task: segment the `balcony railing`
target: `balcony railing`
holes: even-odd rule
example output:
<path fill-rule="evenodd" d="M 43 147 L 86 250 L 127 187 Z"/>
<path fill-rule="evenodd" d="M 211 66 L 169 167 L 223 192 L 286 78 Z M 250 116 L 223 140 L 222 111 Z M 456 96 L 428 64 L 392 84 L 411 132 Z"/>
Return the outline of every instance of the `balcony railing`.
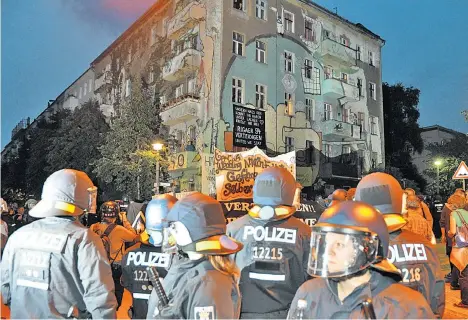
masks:
<path fill-rule="evenodd" d="M 109 71 L 104 71 L 97 79 L 96 77 L 95 86 L 95 91 L 99 91 L 99 90 L 104 88 L 107 86 L 112 84 L 112 73 Z"/>
<path fill-rule="evenodd" d="M 190 120 L 197 119 L 200 117 L 201 111 L 200 99 L 198 95 L 189 93 L 174 99 L 165 104 L 161 108 L 161 118 L 164 125 L 170 126 L 189 121 Z"/>
<path fill-rule="evenodd" d="M 176 55 L 171 59 L 167 62 L 163 69 L 163 79 L 167 81 L 175 81 L 184 76 L 186 72 L 190 72 L 194 71 L 199 68 L 201 60 L 201 52 L 195 49 L 189 48 Z"/>
<path fill-rule="evenodd" d="M 357 139 L 361 139 L 361 126 L 349 123 L 336 120 L 328 119 L 323 119 L 322 128 L 322 133 L 325 141 L 340 141 L 343 139 L 348 139 L 352 140 Z"/>
<path fill-rule="evenodd" d="M 322 41 L 321 46 L 321 53 L 326 63 L 330 63 L 332 64 L 335 62 L 340 64 L 344 64 L 350 66 L 356 65 L 356 50 L 348 47 L 340 43 L 328 38 L 327 38 Z"/>
<path fill-rule="evenodd" d="M 322 90 L 324 96 L 331 99 L 339 99 L 341 104 L 348 102 L 352 102 L 359 101 L 360 97 L 359 96 L 359 89 L 357 86 L 353 85 L 351 81 L 346 81 L 334 78 L 328 78 L 324 80 Z"/>

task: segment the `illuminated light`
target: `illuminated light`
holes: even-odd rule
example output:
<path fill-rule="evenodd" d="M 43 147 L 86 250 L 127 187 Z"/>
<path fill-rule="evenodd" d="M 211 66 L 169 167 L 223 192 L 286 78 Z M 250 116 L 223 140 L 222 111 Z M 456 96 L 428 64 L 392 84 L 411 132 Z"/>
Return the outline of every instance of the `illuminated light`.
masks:
<path fill-rule="evenodd" d="M 438 167 L 442 165 L 442 160 L 438 159 L 439 160 L 434 161 L 434 165 L 438 166 Z"/>
<path fill-rule="evenodd" d="M 203 241 L 201 242 L 196 243 L 196 251 L 217 250 L 221 249 L 221 245 L 219 241 Z"/>
<path fill-rule="evenodd" d="M 160 142 L 155 142 L 157 143 L 152 144 L 153 148 L 155 151 L 159 151 L 163 149 L 164 145 L 164 144 Z"/>

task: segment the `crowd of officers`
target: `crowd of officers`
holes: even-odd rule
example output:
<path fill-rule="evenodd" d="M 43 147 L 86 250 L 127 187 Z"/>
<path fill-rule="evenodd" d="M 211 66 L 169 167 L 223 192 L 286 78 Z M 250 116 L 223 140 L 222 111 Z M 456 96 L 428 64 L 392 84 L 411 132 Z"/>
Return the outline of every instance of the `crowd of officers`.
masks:
<path fill-rule="evenodd" d="M 41 199 L 28 213 L 37 220 L 24 226 L 11 235 L 4 249 L 1 265 L 1 287 L 3 303 L 9 306 L 12 318 L 116 318 L 125 287 L 132 295 L 133 302 L 129 312 L 130 318 L 233 319 L 297 319 L 350 318 L 370 319 L 393 318 L 442 318 L 445 306 L 444 277 L 435 251 L 433 235 L 414 232 L 407 226 L 410 221 L 422 229 L 420 221 L 409 218 L 408 205 L 412 198 L 410 190 L 404 191 L 396 179 L 386 173 L 372 173 L 362 179 L 356 189 L 335 191 L 330 204 L 312 228 L 294 217 L 295 178 L 284 168 L 268 168 L 257 176 L 253 188 L 253 206 L 247 214 L 227 225 L 220 202 L 197 191 L 179 200 L 169 195 L 158 195 L 146 205 L 136 217 L 128 218 L 115 202 L 105 202 L 100 209 L 101 220 L 85 228 L 81 222 L 83 214 L 94 211 L 96 188 L 84 172 L 68 169 L 55 172 L 44 183 Z M 163 292 L 159 291 L 157 278 L 148 271 L 154 266 L 162 282 Z"/>

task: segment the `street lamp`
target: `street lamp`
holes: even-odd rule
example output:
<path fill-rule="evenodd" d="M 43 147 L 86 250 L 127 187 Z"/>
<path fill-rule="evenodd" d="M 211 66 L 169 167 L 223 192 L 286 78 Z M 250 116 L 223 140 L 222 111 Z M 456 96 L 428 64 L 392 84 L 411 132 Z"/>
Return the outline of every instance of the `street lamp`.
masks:
<path fill-rule="evenodd" d="M 160 170 L 159 155 L 159 151 L 161 151 L 163 149 L 164 145 L 161 141 L 156 141 L 156 142 L 152 144 L 153 148 L 156 152 L 158 157 L 157 156 L 156 167 L 156 178 L 155 191 L 155 195 L 157 195 L 159 194 L 160 178 Z"/>
<path fill-rule="evenodd" d="M 440 167 L 442 164 L 442 160 L 438 159 L 434 161 L 434 165 L 436 166 L 437 170 L 437 195 L 439 195 L 440 183 L 440 175 L 439 177 L 440 171 Z"/>

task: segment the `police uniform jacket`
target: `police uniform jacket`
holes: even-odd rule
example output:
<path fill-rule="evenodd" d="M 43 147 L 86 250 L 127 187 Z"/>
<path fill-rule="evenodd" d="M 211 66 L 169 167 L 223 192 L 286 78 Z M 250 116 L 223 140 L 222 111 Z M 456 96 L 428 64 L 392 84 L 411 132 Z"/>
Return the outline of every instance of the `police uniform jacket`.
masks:
<path fill-rule="evenodd" d="M 154 288 L 151 294 L 149 302 L 147 318 L 150 319 L 156 318 L 167 319 L 239 319 L 241 298 L 238 286 L 234 278 L 215 269 L 209 261 L 205 258 L 195 261 L 184 258 L 184 259 L 171 265 L 168 273 L 163 281 L 163 285 L 169 300 L 169 305 L 158 312 L 158 305 L 159 301 Z"/>
<path fill-rule="evenodd" d="M 445 284 L 444 279 L 437 253 L 434 246 L 420 235 L 411 232 L 407 230 L 400 230 L 390 234 L 390 240 L 388 260 L 396 266 L 401 273 L 403 279 L 401 283 L 406 286 L 416 290 L 423 294 L 427 301 L 430 305 L 434 314 L 442 316 L 445 308 Z"/>
<path fill-rule="evenodd" d="M 121 262 L 122 270 L 122 283 L 125 288 L 131 292 L 133 299 L 133 318 L 141 319 L 146 318 L 148 307 L 148 302 L 153 286 L 149 279 L 146 268 L 152 265 L 156 267 L 159 275 L 162 279 L 166 276 L 170 261 L 170 255 L 165 253 L 161 253 L 161 248 L 152 246 L 151 245 L 141 244 L 141 246 L 130 251 L 125 254 Z"/>
<path fill-rule="evenodd" d="M 288 309 L 296 291 L 308 278 L 307 269 L 310 245 L 311 228 L 295 217 L 274 221 L 269 221 L 251 218 L 248 214 L 238 219 L 228 224 L 227 229 L 227 234 L 244 244 L 244 249 L 233 255 L 236 263 L 241 270 L 241 277 L 239 285 L 242 295 L 242 317 L 253 318 L 264 318 L 266 313 L 271 317 L 285 317 Z"/>
<path fill-rule="evenodd" d="M 379 272 L 371 270 L 371 278 L 369 282 L 358 287 L 348 296 L 342 301 L 338 298 L 337 282 L 323 278 L 318 278 L 310 280 L 303 284 L 296 294 L 288 314 L 288 319 L 297 319 L 299 313 L 297 309 L 297 304 L 299 299 L 303 299 L 307 302 L 307 306 L 303 312 L 303 319 L 366 319 L 362 305 L 362 302 L 371 297 L 377 319 L 434 319 L 435 317 L 428 304 L 421 294 L 398 283 L 390 277 Z"/>
<path fill-rule="evenodd" d="M 10 306 L 11 318 L 59 318 L 66 317 L 70 307 L 74 306 L 81 312 L 89 312 L 93 318 L 116 318 L 116 310 L 117 304 L 114 292 L 114 285 L 110 267 L 104 247 L 99 237 L 91 231 L 85 228 L 71 217 L 51 217 L 36 221 L 20 229 L 12 235 L 6 246 L 1 267 L 1 285 L 3 302 Z"/>

